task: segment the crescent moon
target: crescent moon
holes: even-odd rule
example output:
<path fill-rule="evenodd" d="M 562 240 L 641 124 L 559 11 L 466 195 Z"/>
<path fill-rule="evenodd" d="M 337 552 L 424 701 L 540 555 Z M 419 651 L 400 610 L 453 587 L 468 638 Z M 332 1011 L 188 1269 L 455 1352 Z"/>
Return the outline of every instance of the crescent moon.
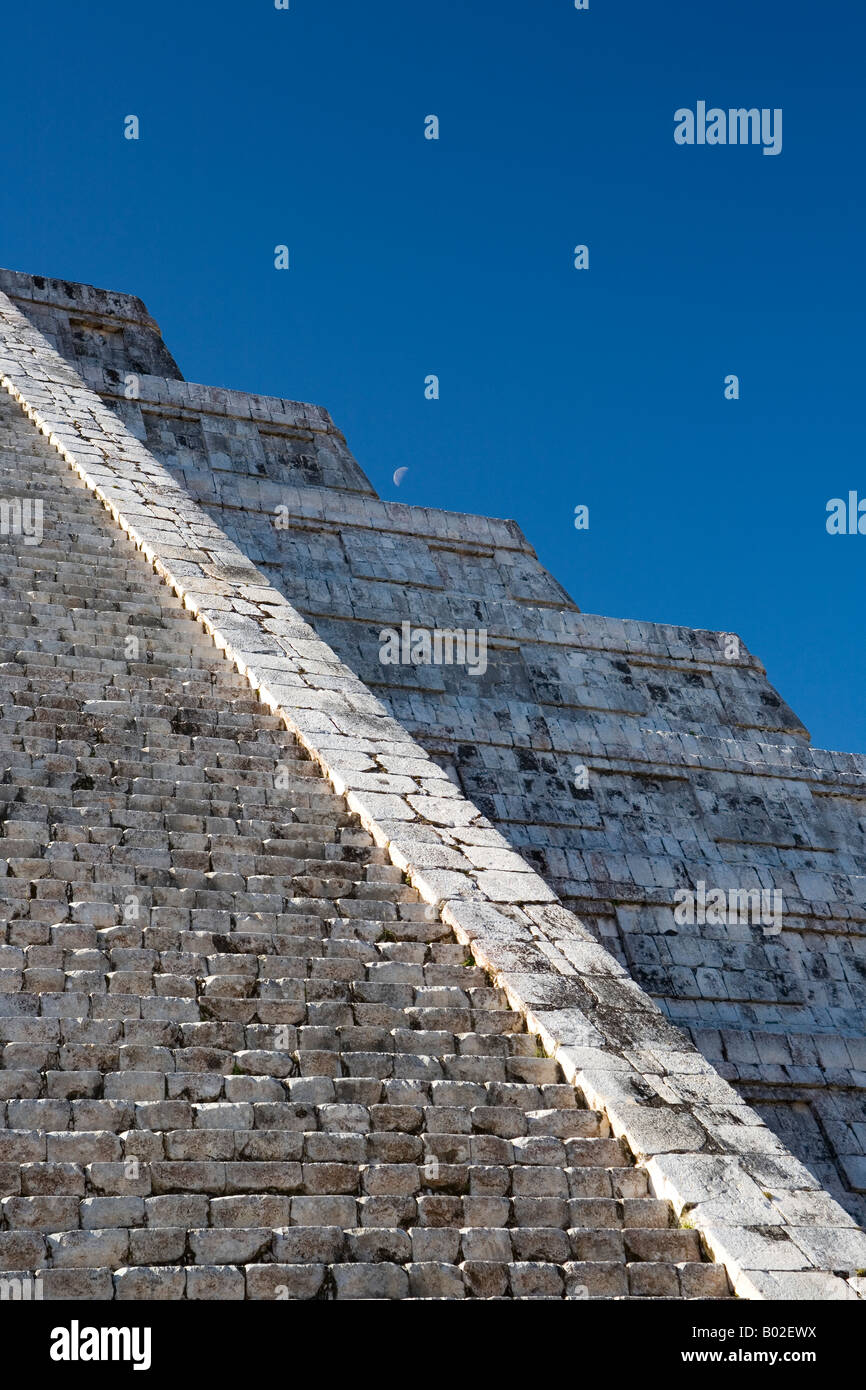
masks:
<path fill-rule="evenodd" d="M 404 466 L 397 469 L 393 475 L 393 481 L 395 485 L 399 487 L 404 477 L 408 472 L 409 468 Z"/>

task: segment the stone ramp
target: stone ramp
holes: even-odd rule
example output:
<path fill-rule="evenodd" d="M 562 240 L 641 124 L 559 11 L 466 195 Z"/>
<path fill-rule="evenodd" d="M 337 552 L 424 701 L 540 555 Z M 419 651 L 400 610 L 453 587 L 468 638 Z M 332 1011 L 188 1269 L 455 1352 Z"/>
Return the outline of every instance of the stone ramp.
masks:
<path fill-rule="evenodd" d="M 0 1281 L 33 1281 L 46 1298 L 103 1299 L 553 1298 L 720 1297 L 729 1291 L 724 1268 L 703 1261 L 697 1232 L 677 1227 L 670 1203 L 648 1196 L 647 1177 L 600 1112 L 589 1108 L 451 931 L 418 897 L 277 719 L 269 713 L 18 407 L 0 396 L 0 499 L 41 501 L 43 538 L 6 534 L 0 541 L 0 796 L 3 938 L 0 954 L 0 1087 Z"/>

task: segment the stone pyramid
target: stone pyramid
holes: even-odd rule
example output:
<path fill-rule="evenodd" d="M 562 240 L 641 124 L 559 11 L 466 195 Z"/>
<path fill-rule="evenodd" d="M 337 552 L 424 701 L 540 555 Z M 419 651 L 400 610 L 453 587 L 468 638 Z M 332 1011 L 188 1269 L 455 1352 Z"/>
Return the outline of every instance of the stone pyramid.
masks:
<path fill-rule="evenodd" d="M 856 810 L 863 760 L 815 752 L 750 655 L 720 655 L 716 636 L 584 617 L 544 570 L 515 524 L 380 502 L 324 410 L 184 383 L 141 301 L 83 286 L 0 272 L 0 622 L 4 937 L 0 1002 L 0 1286 L 19 1296 L 86 1299 L 853 1298 L 866 1290 L 866 1238 L 856 1224 L 863 1145 L 862 935 Z M 671 930 L 671 891 L 697 870 L 722 887 L 763 881 L 770 863 L 787 892 L 784 930 Z M 456 668 L 382 667 L 374 638 L 408 619 L 427 628 L 486 626 L 491 665 L 479 680 Z M 562 765 L 579 752 L 590 795 L 567 795 Z"/>

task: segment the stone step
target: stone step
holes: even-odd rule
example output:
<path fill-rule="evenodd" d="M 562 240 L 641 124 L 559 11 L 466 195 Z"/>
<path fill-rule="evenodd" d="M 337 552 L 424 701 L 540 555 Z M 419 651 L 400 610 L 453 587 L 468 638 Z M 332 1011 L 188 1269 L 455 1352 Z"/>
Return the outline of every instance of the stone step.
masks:
<path fill-rule="evenodd" d="M 402 1265 L 387 1261 L 324 1265 L 319 1263 L 224 1265 L 151 1265 L 49 1268 L 39 1275 L 40 1296 L 47 1300 L 175 1301 L 180 1300 L 341 1300 L 503 1298 L 527 1299 L 664 1297 L 707 1298 L 728 1296 L 723 1272 L 718 1266 L 686 1263 L 675 1267 L 638 1264 L 621 1265 L 569 1262 L 563 1266 L 523 1261 L 505 1264 L 483 1261 L 466 1261 L 456 1265 L 443 1261 L 415 1261 Z M 0 1277 L 35 1279 L 35 1268 L 22 1274 L 20 1268 Z M 141 1240 L 135 1248 L 147 1248 Z"/>
<path fill-rule="evenodd" d="M 229 1265 L 268 1262 L 297 1264 L 345 1262 L 372 1265 L 386 1260 L 405 1265 L 422 1260 L 457 1266 L 464 1261 L 509 1265 L 515 1262 L 549 1263 L 560 1267 L 572 1262 L 614 1266 L 605 1271 L 611 1278 L 626 1265 L 640 1262 L 669 1268 L 701 1261 L 691 1232 L 625 1228 L 600 1232 L 578 1228 L 489 1225 L 486 1208 L 480 1207 L 478 1225 L 442 1226 L 435 1224 L 380 1226 L 373 1223 L 388 1212 L 382 1207 L 360 1208 L 359 1202 L 340 1205 L 341 1199 L 325 1199 L 319 1208 L 345 1220 L 353 1214 L 369 1215 L 370 1220 L 359 1226 L 304 1224 L 247 1225 L 224 1224 L 220 1204 L 234 1202 L 232 1198 L 210 1200 L 211 1225 L 194 1226 L 194 1211 L 187 1212 L 184 1226 L 164 1226 L 148 1220 L 145 1198 L 93 1198 L 80 1202 L 82 1227 L 64 1225 L 55 1231 L 33 1227 L 9 1227 L 16 1234 L 26 1232 L 30 1239 L 18 1239 L 18 1250 L 29 1257 L 31 1268 L 99 1268 L 109 1259 L 115 1268 L 127 1264 Z M 46 1197 L 40 1210 L 48 1215 L 76 1199 Z M 291 1199 L 277 1198 L 269 1215 L 279 1218 L 293 1206 Z M 6 1208 L 23 1210 L 26 1199 L 5 1199 Z M 239 1214 L 245 1215 L 250 1199 L 240 1199 Z M 11 1252 L 17 1242 L 11 1241 L 5 1243 Z"/>

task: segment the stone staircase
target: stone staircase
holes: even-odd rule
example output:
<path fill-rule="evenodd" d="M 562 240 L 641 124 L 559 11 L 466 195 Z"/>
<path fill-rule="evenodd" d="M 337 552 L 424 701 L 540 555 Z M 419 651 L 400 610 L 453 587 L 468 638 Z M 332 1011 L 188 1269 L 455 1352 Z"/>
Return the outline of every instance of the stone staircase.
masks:
<path fill-rule="evenodd" d="M 0 397 L 0 498 L 42 500 L 44 539 L 0 535 L 0 892 L 3 906 L 0 969 L 0 1280 L 37 1280 L 40 1294 L 53 1299 L 708 1298 L 729 1295 L 725 1270 L 703 1260 L 697 1233 L 677 1226 L 669 1204 L 647 1196 L 647 1178 L 599 1114 L 588 1109 L 504 998 L 353 817 L 279 721 L 273 718 L 10 398 Z"/>

